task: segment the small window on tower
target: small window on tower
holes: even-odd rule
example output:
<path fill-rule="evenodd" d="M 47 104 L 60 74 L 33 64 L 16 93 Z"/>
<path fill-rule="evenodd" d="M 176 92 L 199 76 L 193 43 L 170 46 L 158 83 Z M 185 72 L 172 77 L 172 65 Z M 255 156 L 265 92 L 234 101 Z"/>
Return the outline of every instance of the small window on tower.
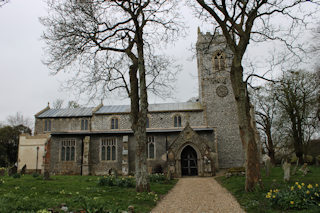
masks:
<path fill-rule="evenodd" d="M 225 57 L 223 52 L 222 51 L 218 51 L 213 57 L 212 63 L 213 61 L 213 67 L 214 71 L 224 70 L 225 68 Z"/>

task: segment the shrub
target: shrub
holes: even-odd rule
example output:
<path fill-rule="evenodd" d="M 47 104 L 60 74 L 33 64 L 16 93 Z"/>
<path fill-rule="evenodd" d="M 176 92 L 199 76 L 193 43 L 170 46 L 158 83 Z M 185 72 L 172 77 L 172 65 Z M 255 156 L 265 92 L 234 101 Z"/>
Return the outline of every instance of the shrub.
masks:
<path fill-rule="evenodd" d="M 21 176 L 21 175 L 17 173 L 12 176 L 14 178 L 20 178 Z"/>
<path fill-rule="evenodd" d="M 166 181 L 166 178 L 164 174 L 156 173 L 158 174 L 150 174 L 149 177 L 150 182 L 155 182 L 153 183 L 162 182 Z"/>
<path fill-rule="evenodd" d="M 313 163 L 313 156 L 309 155 L 305 155 L 304 158 L 305 163 L 308 163 L 309 165 Z"/>
<path fill-rule="evenodd" d="M 155 174 L 158 173 L 163 173 L 163 168 L 161 164 L 157 164 L 154 168 L 153 166 L 153 171 L 151 172 Z"/>
<path fill-rule="evenodd" d="M 282 210 L 295 209 L 306 209 L 312 206 L 320 206 L 320 192 L 319 185 L 317 184 L 313 185 L 296 182 L 295 185 L 292 186 L 284 190 L 272 189 L 266 194 L 266 198 L 270 200 L 271 203 L 274 207 L 279 208 Z"/>
<path fill-rule="evenodd" d="M 98 185 L 103 186 L 113 186 L 124 187 L 128 188 L 136 186 L 135 185 L 135 183 L 134 178 L 130 177 L 117 177 L 110 175 L 112 176 L 105 176 L 100 178 L 98 184 Z"/>
<path fill-rule="evenodd" d="M 35 178 L 36 178 L 40 176 L 38 172 L 37 174 L 36 172 L 31 175 Z"/>
<path fill-rule="evenodd" d="M 291 158 L 291 163 L 296 163 L 298 159 L 296 155 L 294 153 Z"/>

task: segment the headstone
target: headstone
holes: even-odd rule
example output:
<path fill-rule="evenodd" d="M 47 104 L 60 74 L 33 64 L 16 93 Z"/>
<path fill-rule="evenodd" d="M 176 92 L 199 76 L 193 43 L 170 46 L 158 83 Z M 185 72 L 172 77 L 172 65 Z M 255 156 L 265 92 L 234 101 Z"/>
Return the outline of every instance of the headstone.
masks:
<path fill-rule="evenodd" d="M 268 155 L 264 154 L 266 155 L 263 155 L 262 160 L 265 166 L 266 174 L 267 178 L 270 174 L 271 160 L 271 159 Z"/>
<path fill-rule="evenodd" d="M 8 171 L 8 175 L 11 176 L 17 173 L 17 166 L 14 165 L 14 166 L 9 169 Z"/>
<path fill-rule="evenodd" d="M 43 180 L 44 179 L 45 180 L 49 180 L 50 179 L 50 175 L 49 171 L 45 171 L 44 174 Z"/>
<path fill-rule="evenodd" d="M 290 180 L 290 170 L 291 164 L 286 161 L 285 161 L 282 166 L 282 167 L 284 171 L 284 181 L 286 181 L 286 182 Z"/>
<path fill-rule="evenodd" d="M 23 175 L 26 173 L 26 163 L 22 168 L 20 174 Z"/>
<path fill-rule="evenodd" d="M 299 169 L 300 173 L 301 171 L 304 177 L 309 171 L 308 167 L 306 166 L 309 164 L 305 163 L 304 164 L 304 165 Z"/>

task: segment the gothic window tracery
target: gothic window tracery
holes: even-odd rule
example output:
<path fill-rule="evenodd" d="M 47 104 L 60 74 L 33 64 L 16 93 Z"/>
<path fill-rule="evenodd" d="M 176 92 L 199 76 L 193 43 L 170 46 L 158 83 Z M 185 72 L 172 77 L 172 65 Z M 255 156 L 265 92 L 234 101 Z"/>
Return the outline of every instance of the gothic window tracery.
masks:
<path fill-rule="evenodd" d="M 104 161 L 115 161 L 116 159 L 116 152 L 117 148 L 116 143 L 116 138 L 105 138 L 101 140 L 101 160 Z"/>
<path fill-rule="evenodd" d="M 74 161 L 75 159 L 75 139 L 69 139 L 67 140 L 63 140 L 61 144 L 61 161 Z"/>
<path fill-rule="evenodd" d="M 218 51 L 217 53 L 213 55 L 213 60 L 212 58 L 213 66 L 213 70 L 216 71 L 224 70 L 225 68 L 225 55 L 222 51 Z"/>
<path fill-rule="evenodd" d="M 154 136 L 151 136 L 147 137 L 148 142 L 147 145 L 147 149 L 148 159 L 154 159 L 155 157 L 155 140 Z"/>

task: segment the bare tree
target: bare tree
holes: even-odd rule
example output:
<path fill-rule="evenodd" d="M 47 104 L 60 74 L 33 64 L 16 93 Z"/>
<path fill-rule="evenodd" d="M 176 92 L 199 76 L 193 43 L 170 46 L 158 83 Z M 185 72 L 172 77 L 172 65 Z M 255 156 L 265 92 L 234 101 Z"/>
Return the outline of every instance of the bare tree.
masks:
<path fill-rule="evenodd" d="M 273 84 L 268 84 L 263 86 L 266 88 L 260 88 L 253 92 L 253 101 L 255 108 L 255 115 L 256 119 L 257 127 L 263 137 L 262 141 L 264 144 L 268 152 L 268 156 L 270 157 L 272 164 L 275 164 L 275 148 L 273 139 L 273 135 L 274 125 L 273 123 L 277 114 L 276 98 L 272 92 Z"/>
<path fill-rule="evenodd" d="M 0 8 L 4 5 L 8 3 L 10 1 L 8 0 L 0 0 Z"/>
<path fill-rule="evenodd" d="M 278 84 L 275 85 L 275 89 L 273 95 L 279 104 L 279 116 L 281 119 L 282 126 L 288 126 L 282 131 L 287 131 L 288 135 L 292 139 L 296 155 L 299 159 L 299 163 L 303 163 L 304 145 L 308 143 L 313 135 L 319 130 L 319 123 L 316 115 L 317 111 L 317 104 L 320 87 L 317 81 L 316 73 L 311 73 L 299 70 L 299 71 L 284 72 L 280 79 Z"/>
<path fill-rule="evenodd" d="M 7 117 L 7 121 L 10 126 L 15 127 L 21 125 L 25 126 L 26 127 L 31 128 L 32 126 L 32 120 L 29 118 L 24 116 L 19 112 L 18 111 L 15 115 L 11 115 Z"/>
<path fill-rule="evenodd" d="M 162 0 L 157 1 L 147 0 L 124 0 L 86 1 L 68 0 L 66 1 L 56 1 L 48 2 L 51 14 L 47 17 L 40 20 L 47 28 L 46 32 L 43 37 L 46 42 L 49 56 L 46 61 L 50 68 L 56 72 L 68 69 L 75 71 L 76 76 L 71 82 L 76 87 L 79 83 L 83 86 L 77 88 L 81 91 L 94 96 L 97 94 L 104 95 L 109 91 L 119 90 L 126 92 L 131 102 L 131 125 L 136 141 L 135 174 L 137 191 L 149 191 L 149 183 L 147 175 L 146 154 L 146 123 L 148 108 L 147 85 L 153 85 L 154 92 L 157 86 L 167 86 L 160 80 L 166 80 L 169 75 L 160 73 L 165 70 L 165 65 L 171 62 L 155 54 L 155 44 L 170 40 L 177 36 L 180 27 L 176 21 L 178 14 L 176 10 L 176 1 Z M 147 78 L 149 73 L 151 77 Z"/>
<path fill-rule="evenodd" d="M 55 99 L 57 100 L 53 101 L 52 106 L 54 109 L 61 109 L 63 106 L 63 102 L 65 102 L 61 99 Z"/>
<path fill-rule="evenodd" d="M 295 49 L 293 45 L 294 38 L 285 36 L 293 33 L 292 29 L 300 23 L 304 24 L 305 17 L 311 12 L 317 11 L 318 1 L 308 2 L 315 6 L 306 13 L 300 13 L 296 10 L 294 15 L 291 11 L 295 9 L 299 10 L 301 5 L 307 2 L 302 0 L 252 0 L 248 1 L 240 0 L 197 0 L 190 2 L 196 10 L 197 14 L 202 17 L 207 21 L 211 21 L 217 25 L 216 30 L 221 30 L 225 38 L 227 44 L 233 54 L 230 76 L 236 102 L 238 113 L 239 126 L 242 143 L 246 151 L 246 178 L 245 191 L 252 191 L 256 185 L 260 182 L 260 169 L 257 144 L 254 135 L 254 130 L 249 123 L 252 119 L 250 115 L 250 102 L 247 90 L 247 82 L 243 80 L 244 71 L 242 61 L 250 41 L 278 40 L 282 42 L 295 53 Z M 284 31 L 281 26 L 277 26 L 272 18 L 278 14 L 288 19 L 290 27 L 288 31 Z M 302 49 L 298 45 L 297 49 Z M 199 4 L 192 4 L 196 2 Z"/>

